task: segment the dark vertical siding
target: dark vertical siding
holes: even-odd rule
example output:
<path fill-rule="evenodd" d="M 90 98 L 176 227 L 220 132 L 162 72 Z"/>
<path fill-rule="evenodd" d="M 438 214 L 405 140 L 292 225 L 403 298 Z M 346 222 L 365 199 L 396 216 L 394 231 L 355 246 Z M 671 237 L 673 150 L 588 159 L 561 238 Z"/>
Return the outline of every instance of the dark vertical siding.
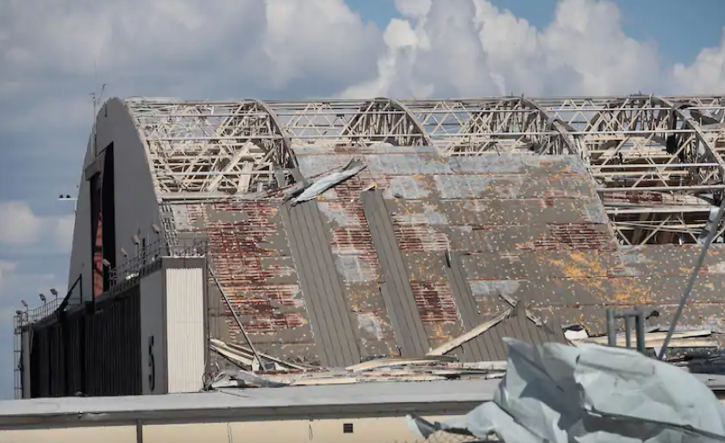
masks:
<path fill-rule="evenodd" d="M 397 340 L 401 345 L 401 351 L 404 356 L 423 356 L 429 349 L 427 337 L 410 283 L 406 267 L 395 236 L 394 227 L 381 192 L 377 189 L 363 192 L 361 196 L 364 214 L 368 222 L 374 246 L 379 258 L 385 282 L 381 285 L 381 291 L 395 330 Z"/>
<path fill-rule="evenodd" d="M 77 312 L 49 325 L 38 325 L 33 332 L 31 354 L 31 397 L 51 397 L 66 396 L 81 392 L 88 396 L 141 395 L 141 382 L 140 315 L 140 287 L 136 285 L 112 299 L 98 303 L 96 312 L 88 311 Z"/>
<path fill-rule="evenodd" d="M 282 206 L 281 210 L 291 249 L 303 293 L 308 304 L 307 308 L 312 322 L 313 332 L 317 335 L 318 351 L 324 366 L 338 367 L 360 363 L 360 354 L 355 332 L 350 317 L 348 305 L 340 278 L 336 269 L 330 246 L 330 240 L 326 225 L 315 201 L 300 204 L 294 207 Z"/>

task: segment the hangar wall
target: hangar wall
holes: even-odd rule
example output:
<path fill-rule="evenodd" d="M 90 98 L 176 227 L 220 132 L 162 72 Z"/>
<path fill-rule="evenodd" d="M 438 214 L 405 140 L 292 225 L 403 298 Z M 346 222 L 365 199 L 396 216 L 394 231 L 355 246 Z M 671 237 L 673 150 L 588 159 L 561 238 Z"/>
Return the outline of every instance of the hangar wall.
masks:
<path fill-rule="evenodd" d="M 152 224 L 160 225 L 160 216 L 152 179 L 142 140 L 123 102 L 118 99 L 109 99 L 97 114 L 95 133 L 95 141 L 92 133 L 84 160 L 83 171 L 80 181 L 69 276 L 69 282 L 74 282 L 82 273 L 82 288 L 77 288 L 78 294 L 82 294 L 87 301 L 93 292 L 92 273 L 88 271 L 93 268 L 92 252 L 91 215 L 92 211 L 91 196 L 91 186 L 87 171 L 96 158 L 94 149 L 100 153 L 113 143 L 114 213 L 116 264 L 126 261 L 122 251 L 133 257 L 137 246 L 133 243 L 132 236 L 137 235 L 142 242 L 150 243 L 156 240 L 157 234 L 152 231 Z"/>
<path fill-rule="evenodd" d="M 79 392 L 87 396 L 108 396 L 196 392 L 202 389 L 208 354 L 206 311 L 206 262 L 204 258 L 162 258 L 141 269 L 139 277 L 123 282 L 91 303 L 86 303 L 71 310 L 56 313 L 37 323 L 26 325 L 23 334 L 22 354 L 27 361 L 22 367 L 23 398 L 58 397 L 74 395 Z"/>

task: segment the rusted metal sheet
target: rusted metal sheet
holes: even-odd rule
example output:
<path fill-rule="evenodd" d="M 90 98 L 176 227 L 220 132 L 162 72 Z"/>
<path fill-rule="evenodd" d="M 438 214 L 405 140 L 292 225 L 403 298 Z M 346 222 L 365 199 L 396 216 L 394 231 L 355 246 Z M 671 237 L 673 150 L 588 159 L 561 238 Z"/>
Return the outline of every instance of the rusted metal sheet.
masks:
<path fill-rule="evenodd" d="M 536 315 L 584 325 L 595 333 L 604 331 L 606 306 L 624 309 L 635 305 L 661 311 L 649 321 L 667 324 L 699 250 L 696 246 L 660 246 L 626 247 L 617 244 L 595 186 L 581 161 L 574 156 L 494 155 L 442 158 L 431 147 L 398 147 L 382 145 L 363 147 L 308 146 L 295 148 L 300 172 L 309 180 L 358 158 L 368 168 L 319 196 L 314 204 L 320 209 L 320 248 L 329 250 L 332 261 L 309 274 L 319 277 L 336 275 L 341 285 L 332 291 L 345 300 L 360 359 L 400 354 L 414 338 L 416 355 L 511 308 L 498 294 L 525 302 Z M 256 200 L 174 205 L 163 213 L 166 236 L 180 242 L 192 238 L 209 239 L 213 266 L 259 351 L 290 359 L 316 364 L 326 360 L 319 347 L 334 353 L 312 327 L 319 322 L 329 322 L 325 330 L 347 337 L 349 330 L 326 317 L 343 311 L 341 304 L 320 313 L 321 320 L 308 315 L 317 295 L 301 290 L 302 267 L 294 261 L 290 243 L 295 241 L 285 230 L 279 210 L 281 192 L 272 192 Z M 725 277 L 725 248 L 714 246 L 682 320 L 684 326 L 719 325 L 725 308 L 717 299 Z M 469 361 L 484 357 L 480 343 L 473 341 L 458 356 Z M 376 216 L 367 217 L 360 197 L 375 195 Z M 230 337 L 242 341 L 227 311 L 224 324 Z M 458 259 L 449 265 L 446 260 L 446 250 Z M 398 284 L 407 289 L 404 297 L 398 294 Z M 410 320 L 412 329 L 401 326 Z"/>
<path fill-rule="evenodd" d="M 311 362 L 319 362 L 315 344 L 297 274 L 285 232 L 277 201 L 224 201 L 188 207 L 186 212 L 188 230 L 207 236 L 212 264 L 217 278 L 227 294 L 235 311 L 241 318 L 245 329 L 260 351 L 274 353 L 280 357 Z M 221 304 L 226 331 L 222 333 L 223 338 L 243 345 L 245 341 L 227 306 Z M 214 284 L 209 284 L 212 297 L 221 297 Z M 184 232 L 176 234 L 182 236 Z"/>
<path fill-rule="evenodd" d="M 380 262 L 385 280 L 381 286 L 381 290 L 387 306 L 401 351 L 404 356 L 422 356 L 429 350 L 427 335 L 424 328 L 417 302 L 394 232 L 394 227 L 389 215 L 382 193 L 376 190 L 371 190 L 361 193 L 361 199 L 363 208 Z"/>
<path fill-rule="evenodd" d="M 293 208 L 285 204 L 280 206 L 300 283 L 310 316 L 319 354 L 323 365 L 334 367 L 342 367 L 360 363 L 359 344 L 350 319 L 349 304 L 345 296 L 329 245 L 330 244 L 322 216 L 318 210 L 316 201 L 301 203 Z"/>
<path fill-rule="evenodd" d="M 319 209 L 323 213 L 332 232 L 330 247 L 335 261 L 335 266 L 343 281 L 345 294 L 356 322 L 357 332 L 360 342 L 360 352 L 365 359 L 400 354 L 398 346 L 380 287 L 381 272 L 378 257 L 372 242 L 372 237 L 359 198 L 353 200 L 343 199 L 330 199 L 318 202 Z"/>
<path fill-rule="evenodd" d="M 459 253 L 447 253 L 445 270 L 447 279 L 456 303 L 459 308 L 460 317 L 466 331 L 469 331 L 480 324 L 481 317 L 469 284 L 461 264 L 461 258 Z M 480 361 L 484 359 L 483 351 L 478 340 L 473 340 L 462 345 L 462 352 L 467 360 Z"/>

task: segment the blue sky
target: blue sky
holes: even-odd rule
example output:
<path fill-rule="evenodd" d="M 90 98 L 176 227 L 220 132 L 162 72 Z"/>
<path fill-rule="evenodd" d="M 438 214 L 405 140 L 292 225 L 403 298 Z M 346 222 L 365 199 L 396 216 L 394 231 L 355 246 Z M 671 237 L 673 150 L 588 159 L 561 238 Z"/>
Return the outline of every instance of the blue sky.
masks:
<path fill-rule="evenodd" d="M 273 99 L 330 96 L 382 96 L 405 97 L 490 95 L 511 92 L 538 95 L 614 94 L 641 91 L 660 93 L 725 93 L 725 2 L 718 0 L 613 0 L 493 0 L 255 0 L 151 2 L 139 0 L 61 0 L 49 3 L 42 0 L 0 1 L 0 262 L 0 356 L 0 397 L 12 397 L 12 366 L 8 362 L 12 352 L 11 316 L 22 298 L 37 303 L 37 293 L 66 286 L 73 218 L 72 204 L 56 201 L 59 193 L 74 193 L 93 114 L 89 95 L 100 82 L 108 84 L 106 96 L 151 95 L 217 99 L 251 97 Z"/>
<path fill-rule="evenodd" d="M 640 40 L 651 40 L 660 47 L 663 61 L 671 63 L 678 62 L 690 63 L 702 47 L 719 45 L 722 35 L 722 29 L 725 24 L 725 2 L 718 0 L 696 0 L 685 2 L 681 0 L 614 0 L 622 14 L 624 30 L 631 36 Z M 499 0 L 492 2 L 499 7 L 508 10 L 539 28 L 545 27 L 553 17 L 557 0 Z M 393 0 L 349 0 L 348 3 L 359 12 L 364 19 L 372 21 L 382 28 L 386 26 L 391 17 L 400 17 Z M 676 27 L 670 24 L 677 23 Z"/>

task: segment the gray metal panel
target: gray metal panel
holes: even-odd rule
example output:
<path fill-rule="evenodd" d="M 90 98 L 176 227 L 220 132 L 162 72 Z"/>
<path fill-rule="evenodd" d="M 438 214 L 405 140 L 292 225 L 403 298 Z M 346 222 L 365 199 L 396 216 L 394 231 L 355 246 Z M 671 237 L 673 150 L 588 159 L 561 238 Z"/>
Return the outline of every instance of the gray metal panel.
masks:
<path fill-rule="evenodd" d="M 449 253 L 449 262 L 445 268 L 446 276 L 457 306 L 466 331 L 469 331 L 481 323 L 481 319 L 467 279 L 464 274 L 460 261 L 460 254 L 456 253 Z M 474 340 L 468 342 L 463 345 L 464 360 L 469 361 L 479 361 L 483 359 L 483 352 L 478 342 Z"/>
<path fill-rule="evenodd" d="M 499 323 L 471 341 L 478 343 L 483 351 L 483 360 L 496 361 L 504 361 L 508 359 L 507 348 L 502 339 L 506 337 L 517 339 L 535 345 L 539 345 L 550 342 L 568 344 L 558 323 L 537 326 L 534 322 L 527 318 L 523 303 L 518 303 L 510 317 Z"/>
<path fill-rule="evenodd" d="M 424 355 L 429 349 L 428 339 L 416 303 L 402 255 L 397 243 L 393 224 L 391 220 L 381 191 L 376 189 L 361 193 L 362 207 L 369 226 L 374 246 L 379 258 L 385 282 L 381 287 L 401 351 L 403 356 L 415 356 Z"/>
<path fill-rule="evenodd" d="M 281 205 L 281 211 L 303 294 L 307 303 L 313 330 L 317 337 L 316 342 L 322 362 L 325 366 L 347 366 L 361 362 L 357 340 L 348 309 L 348 305 L 330 248 L 330 240 L 326 231 L 326 226 L 315 200 L 292 207 Z"/>

